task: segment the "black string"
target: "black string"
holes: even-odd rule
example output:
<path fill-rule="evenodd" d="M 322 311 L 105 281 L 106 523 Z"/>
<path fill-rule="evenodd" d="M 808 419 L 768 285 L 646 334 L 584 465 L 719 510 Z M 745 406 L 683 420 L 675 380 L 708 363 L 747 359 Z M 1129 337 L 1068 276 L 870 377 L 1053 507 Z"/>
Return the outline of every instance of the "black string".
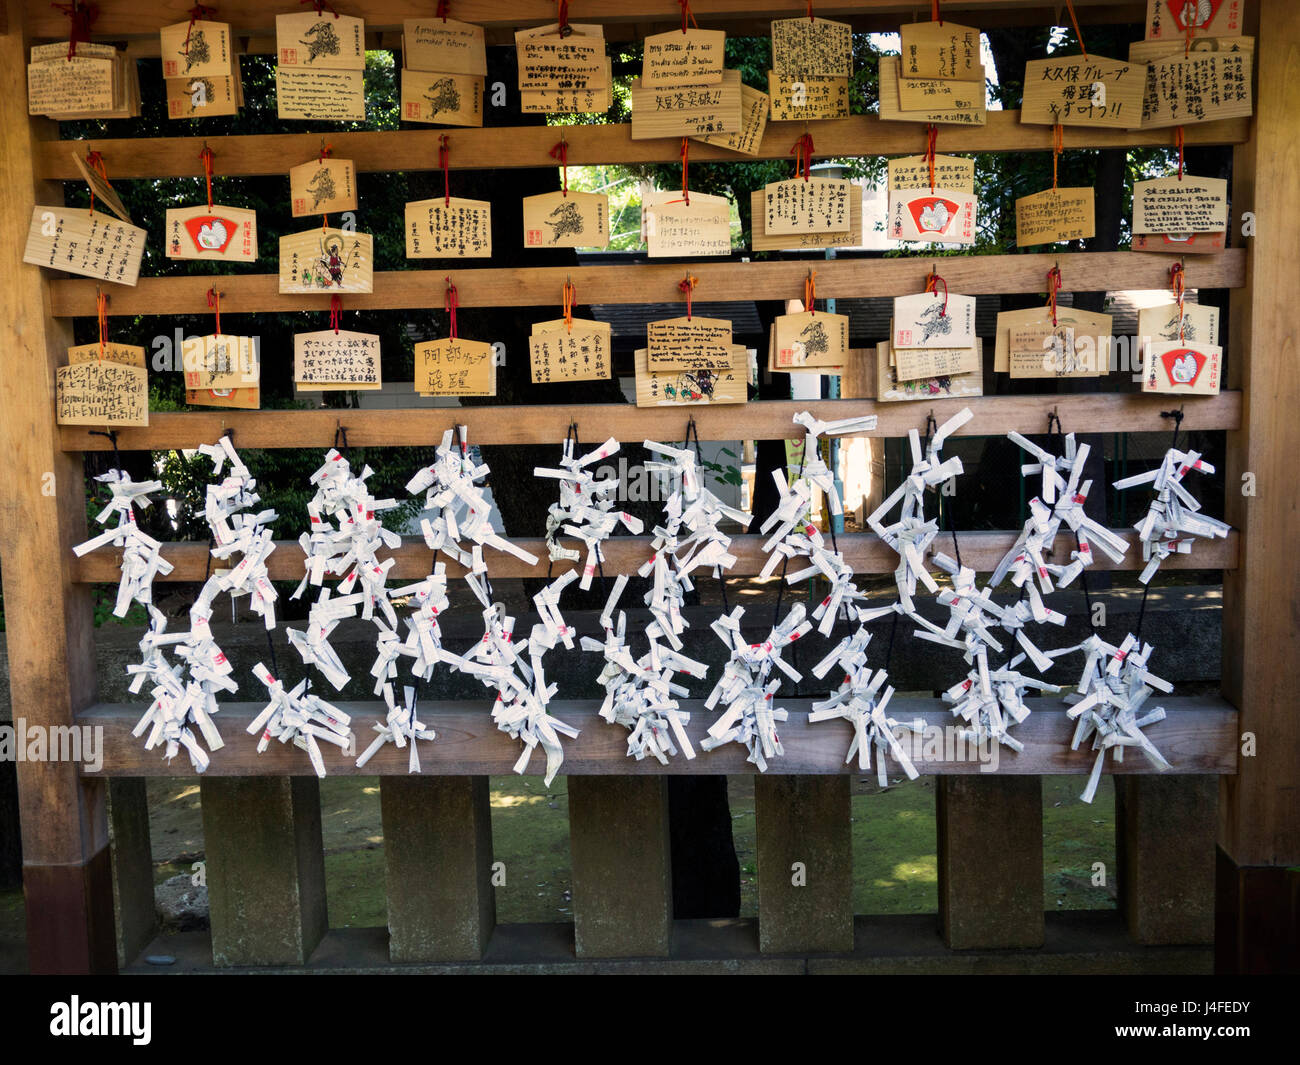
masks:
<path fill-rule="evenodd" d="M 342 442 L 342 452 L 346 460 L 351 464 L 350 450 L 347 437 L 347 429 L 340 424 L 336 424 L 336 432 L 334 437 L 333 446 L 336 451 L 339 447 L 340 438 Z"/>

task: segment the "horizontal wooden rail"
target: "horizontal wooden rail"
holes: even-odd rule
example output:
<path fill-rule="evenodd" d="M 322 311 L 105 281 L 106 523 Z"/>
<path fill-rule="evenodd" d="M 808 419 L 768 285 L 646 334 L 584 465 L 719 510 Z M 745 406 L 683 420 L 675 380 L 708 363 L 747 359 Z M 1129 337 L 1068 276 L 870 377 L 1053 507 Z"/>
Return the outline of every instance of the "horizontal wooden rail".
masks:
<path fill-rule="evenodd" d="M 678 299 L 683 264 L 639 262 L 580 267 L 449 267 L 376 273 L 373 294 L 347 294 L 348 310 L 436 308 L 442 305 L 446 276 L 457 285 L 461 307 L 541 306 L 559 308 L 564 282 L 571 279 L 582 305 L 673 302 Z M 917 256 L 908 258 L 746 262 L 691 262 L 688 270 L 698 278 L 695 298 L 713 302 L 793 299 L 801 297 L 809 268 L 815 268 L 819 298 L 898 296 L 921 291 L 935 259 Z M 942 260 L 942 273 L 951 291 L 969 294 L 1042 293 L 1047 272 L 1059 264 L 1065 292 L 1168 288 L 1170 256 L 1138 252 L 1078 253 L 953 257 Z M 214 277 L 210 275 L 141 278 L 137 287 L 111 286 L 107 314 L 123 316 L 206 313 L 207 291 L 218 285 L 224 314 L 229 316 L 269 312 L 328 310 L 330 296 L 280 294 L 278 273 Z M 1245 249 L 1231 249 L 1188 265 L 1189 281 L 1200 288 L 1239 288 L 1245 284 Z M 93 316 L 100 282 L 78 279 L 51 282 L 52 311 L 57 317 Z"/>
<path fill-rule="evenodd" d="M 160 27 L 189 19 L 189 0 L 160 0 L 149 5 L 106 4 L 93 26 L 93 38 L 100 40 L 157 34 Z M 457 19 L 490 28 L 508 29 L 555 22 L 556 8 L 552 0 L 458 0 L 452 14 Z M 649 23 L 662 27 L 677 24 L 680 10 L 674 0 L 581 0 L 570 13 L 574 22 L 623 23 Z M 1054 5 L 1027 0 L 954 0 L 943 7 L 945 17 L 980 27 L 982 13 L 1003 22 L 1010 13 L 1029 25 L 1045 25 L 1060 21 Z M 695 0 L 690 7 L 699 23 L 710 25 L 794 17 L 803 13 L 800 7 L 787 2 L 754 3 L 749 0 Z M 875 28 L 896 28 L 899 23 L 926 17 L 914 0 L 860 0 L 824 3 L 818 0 L 815 14 L 842 19 L 891 16 L 888 21 L 872 23 Z M 349 0 L 342 13 L 365 18 L 368 30 L 400 27 L 404 19 L 433 18 L 428 0 Z M 275 15 L 288 9 L 252 0 L 229 0 L 220 6 L 215 17 L 232 25 L 238 35 L 256 31 L 273 31 Z M 1140 2 L 1118 3 L 1113 0 L 1076 0 L 1083 21 L 1141 21 L 1144 8 Z M 64 15 L 43 7 L 42 0 L 27 0 L 26 24 L 34 38 L 67 38 L 68 20 Z"/>
<path fill-rule="evenodd" d="M 692 714 L 687 730 L 698 753 L 692 761 L 678 755 L 665 766 L 650 758 L 639 762 L 626 756 L 626 729 L 602 721 L 597 700 L 556 701 L 550 705 L 553 715 L 582 731 L 576 739 L 563 739 L 565 757 L 561 772 L 567 775 L 722 774 L 745 775 L 755 772 L 742 745 L 732 743 L 709 753 L 697 746 L 716 716 L 695 699 L 681 703 Z M 430 703 L 419 716 L 437 732 L 436 741 L 420 744 L 421 773 L 433 776 L 510 774 L 521 745 L 496 729 L 490 718 L 490 698 L 479 702 Z M 1161 698 L 1169 718 L 1150 727 L 1148 736 L 1172 764 L 1174 774 L 1235 774 L 1238 712 L 1218 696 Z M 1021 753 L 1000 749 L 996 772 L 1003 774 L 1087 774 L 1096 756 L 1089 750 L 1069 751 L 1073 725 L 1057 699 L 1033 699 L 1031 714 L 1013 733 L 1026 747 Z M 844 764 L 852 730 L 846 721 L 807 723 L 810 699 L 779 700 L 791 715 L 779 732 L 786 755 L 771 760 L 769 772 L 776 774 L 859 774 L 856 762 Z M 224 702 L 213 719 L 227 746 L 213 754 L 206 776 L 284 776 L 311 773 L 305 752 L 275 742 L 260 756 L 245 729 L 264 704 Z M 101 776 L 194 776 L 184 752 L 170 764 L 130 734 L 145 707 L 102 703 L 77 716 L 79 725 L 103 727 Z M 323 744 L 327 772 L 342 775 L 407 775 L 409 751 L 385 745 L 361 771 L 339 749 Z M 948 707 L 933 698 L 897 697 L 890 704 L 890 714 L 902 722 L 922 718 L 928 725 L 947 726 L 955 721 Z M 337 703 L 351 717 L 359 751 L 375 737 L 371 726 L 384 715 L 384 703 Z M 955 758 L 949 749 L 947 759 L 914 758 L 917 769 L 927 775 L 981 773 L 978 757 Z M 1119 764 L 1107 760 L 1106 773 L 1152 773 L 1149 763 L 1135 750 Z M 536 751 L 527 771 L 541 773 L 545 759 Z M 901 772 L 891 760 L 891 776 Z"/>
<path fill-rule="evenodd" d="M 613 435 L 621 441 L 657 440 L 663 442 L 682 440 L 692 418 L 702 440 L 753 440 L 794 438 L 800 434 L 792 418 L 805 409 L 824 421 L 875 413 L 879 422 L 871 437 L 902 437 L 912 428 L 923 431 L 930 412 L 941 422 L 968 406 L 975 415 L 956 435 L 1001 435 L 1013 428 L 1025 433 L 1046 432 L 1048 412 L 1056 412 L 1066 432 L 1161 432 L 1171 428 L 1160 412 L 1171 405 L 1167 396 L 1136 393 L 993 396 L 908 403 L 863 400 L 769 401 L 705 407 L 640 408 L 625 404 L 495 406 L 424 409 L 219 410 L 152 413 L 149 427 L 117 429 L 117 446 L 121 451 L 188 449 L 217 440 L 227 429 L 232 430 L 237 448 L 329 448 L 342 426 L 352 447 L 436 445 L 445 430 L 464 424 L 470 443 L 510 445 L 559 444 L 572 420 L 577 422 L 584 439 Z M 1241 424 L 1241 393 L 1225 392 L 1213 397 L 1187 397 L 1181 401 L 1187 430 L 1236 430 Z M 112 442 L 77 425 L 59 429 L 64 451 L 111 451 Z"/>
<path fill-rule="evenodd" d="M 199 136 L 95 140 L 81 142 L 49 141 L 38 144 L 37 169 L 43 179 L 80 181 L 72 153 L 93 148 L 103 155 L 113 180 L 202 176 L 197 160 Z M 448 165 L 458 170 L 557 166 L 549 153 L 557 140 L 557 129 L 548 126 L 459 128 L 448 132 L 453 148 Z M 360 171 L 426 171 L 438 169 L 440 130 L 405 129 L 398 131 L 334 132 L 329 137 L 336 156 L 351 159 Z M 674 163 L 679 160 L 680 138 L 631 139 L 629 123 L 564 126 L 570 165 Z M 919 153 L 924 147 L 920 126 L 863 115 L 817 124 L 816 154 L 828 158 Z M 217 171 L 221 176 L 286 175 L 289 165 L 315 157 L 320 147 L 320 133 L 229 135 L 215 145 Z M 1052 151 L 1052 127 L 1020 124 L 1020 111 L 990 111 L 986 127 L 942 128 L 939 143 L 944 153 Z M 1064 132 L 1065 149 L 1170 146 L 1169 130 L 1129 131 L 1069 126 Z M 1244 144 L 1250 127 L 1247 118 L 1192 125 L 1185 132 L 1187 145 Z M 801 122 L 769 122 L 757 159 L 784 159 L 807 124 Z M 750 159 L 714 145 L 692 143 L 691 161 Z"/>
<path fill-rule="evenodd" d="M 837 543 L 855 573 L 891 573 L 897 568 L 898 556 L 872 533 L 839 534 Z M 996 531 L 958 532 L 962 562 L 984 574 L 992 571 L 1015 542 L 1017 533 Z M 1163 564 L 1165 569 L 1226 570 L 1236 569 L 1238 544 L 1235 530 L 1227 539 L 1198 544 L 1193 553 L 1174 555 Z M 163 555 L 175 568 L 160 581 L 202 581 L 210 571 L 207 545 L 198 541 L 164 544 Z M 421 538 L 407 538 L 401 547 L 383 555 L 397 560 L 389 575 L 389 582 L 421 580 L 430 572 L 434 557 Z M 614 537 L 604 545 L 605 574 L 634 573 L 650 555 L 648 537 Z M 542 560 L 535 568 L 509 554 L 487 551 L 492 578 L 541 577 L 547 572 L 545 540 L 529 539 L 516 542 Z M 99 551 L 74 561 L 74 580 L 80 583 L 116 582 L 120 575 L 120 551 Z M 738 560 L 727 576 L 754 576 L 761 570 L 767 557 L 761 550 L 765 537 L 744 533 L 733 538 L 731 550 Z M 277 541 L 277 549 L 268 561 L 268 572 L 274 580 L 300 580 L 303 575 L 303 555 L 296 541 Z M 1114 530 L 1130 543 L 1130 550 L 1118 565 L 1098 552 L 1094 570 L 1139 570 L 1144 566 L 1135 531 Z M 1067 560 L 1075 546 L 1073 536 L 1060 535 L 1054 546 L 1051 559 Z M 952 536 L 944 532 L 933 549 L 953 557 Z M 559 560 L 550 570 L 554 577 L 583 565 Z M 450 577 L 464 576 L 464 567 L 444 558 Z"/>

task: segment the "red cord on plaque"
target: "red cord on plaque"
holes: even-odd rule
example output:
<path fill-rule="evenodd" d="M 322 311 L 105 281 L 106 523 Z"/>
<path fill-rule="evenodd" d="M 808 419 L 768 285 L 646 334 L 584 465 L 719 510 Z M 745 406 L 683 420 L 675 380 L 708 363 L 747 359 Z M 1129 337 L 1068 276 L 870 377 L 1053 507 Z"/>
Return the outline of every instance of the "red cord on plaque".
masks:
<path fill-rule="evenodd" d="M 810 180 L 811 168 L 811 160 L 814 149 L 814 144 L 810 133 L 805 132 L 795 143 L 789 153 L 796 156 L 795 178 L 803 177 L 805 181 Z"/>
<path fill-rule="evenodd" d="M 1185 264 L 1180 262 L 1173 264 L 1170 268 L 1170 281 L 1174 296 L 1178 306 L 1179 314 L 1179 341 L 1183 342 L 1185 335 L 1185 314 L 1184 310 L 1185 292 Z"/>
<path fill-rule="evenodd" d="M 215 336 L 222 336 L 220 313 L 220 301 L 221 293 L 213 288 L 209 288 L 207 295 L 207 301 L 208 307 L 214 310 L 215 322 Z"/>
<path fill-rule="evenodd" d="M 1047 272 L 1048 303 L 1052 316 L 1053 327 L 1057 327 L 1057 293 L 1060 289 L 1062 284 L 1061 273 L 1058 266 L 1054 266 Z"/>
<path fill-rule="evenodd" d="M 449 137 L 444 134 L 440 136 L 439 147 L 439 165 L 444 175 L 444 187 L 445 205 L 449 207 L 450 203 L 449 178 Z"/>
<path fill-rule="evenodd" d="M 559 142 L 550 150 L 549 155 L 559 161 L 562 172 L 562 195 L 567 198 L 568 190 L 567 167 L 567 141 L 562 137 L 561 141 Z"/>
<path fill-rule="evenodd" d="M 948 287 L 945 279 L 936 273 L 932 272 L 926 277 L 925 290 L 926 293 L 938 293 L 938 286 L 942 284 L 943 290 L 943 302 L 940 312 L 940 317 L 946 317 L 946 312 L 948 301 Z"/>
<path fill-rule="evenodd" d="M 449 316 L 449 337 L 453 339 L 458 338 L 457 309 L 459 305 L 458 291 L 448 275 L 445 279 L 446 287 L 445 292 L 444 307 Z"/>
<path fill-rule="evenodd" d="M 678 284 L 678 290 L 684 294 L 686 301 L 686 317 L 688 321 L 692 319 L 692 314 L 693 292 L 698 282 L 698 278 L 689 274 Z"/>
<path fill-rule="evenodd" d="M 563 308 L 563 316 L 567 330 L 570 334 L 572 330 L 573 312 L 576 300 L 576 287 L 567 278 L 562 290 Z"/>
<path fill-rule="evenodd" d="M 336 335 L 339 334 L 341 321 L 342 305 L 341 295 L 337 294 L 331 294 L 330 303 L 330 327 Z"/>

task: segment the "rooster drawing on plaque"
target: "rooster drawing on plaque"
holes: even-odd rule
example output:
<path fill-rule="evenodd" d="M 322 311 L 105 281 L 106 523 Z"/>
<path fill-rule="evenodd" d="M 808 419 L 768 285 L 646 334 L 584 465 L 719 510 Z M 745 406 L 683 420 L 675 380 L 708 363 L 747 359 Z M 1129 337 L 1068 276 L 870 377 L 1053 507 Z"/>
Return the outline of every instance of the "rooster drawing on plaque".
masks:
<path fill-rule="evenodd" d="M 325 167 L 321 167 L 308 183 L 306 188 L 313 196 L 313 210 L 322 203 L 334 200 L 337 196 L 336 185 L 332 171 Z"/>
<path fill-rule="evenodd" d="M 947 314 L 942 304 L 935 303 L 924 310 L 918 318 L 922 333 L 921 339 L 922 345 L 935 337 L 952 335 L 952 320 Z"/>
<path fill-rule="evenodd" d="M 580 210 L 575 202 L 567 200 L 556 206 L 544 223 L 552 228 L 550 243 L 555 244 L 563 237 L 570 235 L 581 235 L 585 230 L 584 223 Z"/>
<path fill-rule="evenodd" d="M 946 230 L 950 217 L 949 209 L 946 202 L 942 200 L 935 200 L 922 207 L 918 220 L 918 228 L 924 232 L 932 232 L 941 233 Z"/>
<path fill-rule="evenodd" d="M 186 47 L 180 51 L 185 61 L 185 74 L 194 66 L 206 64 L 211 60 L 210 46 L 206 40 L 204 29 L 193 29 L 188 38 Z"/>
<path fill-rule="evenodd" d="M 341 52 L 341 42 L 333 26 L 329 21 L 321 20 L 313 25 L 307 30 L 301 43 L 306 45 L 308 49 L 307 64 L 311 63 L 320 56 L 339 56 Z"/>
<path fill-rule="evenodd" d="M 1180 0 L 1170 0 L 1169 5 L 1170 13 L 1180 31 L 1186 31 L 1189 21 L 1196 30 L 1206 28 L 1221 4 L 1212 0 Z"/>
<path fill-rule="evenodd" d="M 424 99 L 428 101 L 430 108 L 430 116 L 434 117 L 443 112 L 459 112 L 461 105 L 461 95 L 453 79 L 449 78 L 442 78 L 433 83 L 424 95 Z"/>

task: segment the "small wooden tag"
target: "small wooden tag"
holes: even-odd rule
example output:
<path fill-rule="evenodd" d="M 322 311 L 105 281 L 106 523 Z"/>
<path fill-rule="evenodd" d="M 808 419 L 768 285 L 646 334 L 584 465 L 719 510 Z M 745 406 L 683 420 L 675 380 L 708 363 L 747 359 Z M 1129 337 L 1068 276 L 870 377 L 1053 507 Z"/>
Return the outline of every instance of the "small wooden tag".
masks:
<path fill-rule="evenodd" d="M 895 297 L 892 336 L 891 342 L 895 348 L 965 348 L 975 346 L 975 297 L 953 294 L 945 296 L 938 291 Z"/>
<path fill-rule="evenodd" d="M 719 198 L 692 193 L 690 205 L 680 202 L 660 202 L 643 208 L 648 257 L 727 255 L 731 252 L 730 203 Z"/>
<path fill-rule="evenodd" d="M 1144 356 L 1143 392 L 1192 395 L 1216 395 L 1220 392 L 1222 348 L 1214 344 L 1162 340 L 1146 345 Z"/>
<path fill-rule="evenodd" d="M 328 157 L 292 167 L 289 171 L 293 217 L 328 214 L 357 209 L 357 199 L 355 170 L 351 160 Z"/>
<path fill-rule="evenodd" d="M 765 185 L 763 192 L 763 230 L 765 234 L 776 235 L 808 232 L 817 233 L 844 233 L 850 228 L 850 204 L 856 189 L 851 181 L 821 178 L 807 179 L 797 178 Z"/>
<path fill-rule="evenodd" d="M 402 51 L 402 65 L 407 70 L 470 75 L 484 77 L 487 72 L 486 54 L 483 27 L 451 19 L 433 19 L 429 20 L 405 20 L 403 24 Z"/>
<path fill-rule="evenodd" d="M 965 81 L 952 79 L 918 78 L 901 76 L 898 83 L 900 108 L 904 111 L 917 111 L 935 108 L 943 111 L 977 113 L 986 107 L 985 86 L 982 81 Z"/>
<path fill-rule="evenodd" d="M 364 71 L 360 70 L 325 69 L 280 67 L 276 73 L 277 116 L 284 120 L 365 121 Z"/>
<path fill-rule="evenodd" d="M 775 71 L 768 71 L 768 93 L 770 100 L 771 118 L 776 121 L 794 121 L 849 118 L 850 114 L 849 93 L 849 79 L 844 77 L 792 79 L 780 77 Z"/>
<path fill-rule="evenodd" d="M 160 31 L 160 48 L 164 79 L 230 76 L 232 68 L 232 56 L 230 27 L 227 23 L 196 19 L 192 24 L 188 21 L 162 27 Z"/>
<path fill-rule="evenodd" d="M 194 390 L 186 389 L 186 400 L 188 404 L 198 406 L 256 410 L 260 408 L 260 387 L 255 386 L 227 389 L 210 389 Z"/>
<path fill-rule="evenodd" d="M 523 198 L 524 247 L 529 248 L 567 248 L 606 247 L 609 241 L 608 196 L 571 190 L 567 194 L 560 192 L 546 193 Z"/>
<path fill-rule="evenodd" d="M 401 78 L 401 117 L 407 121 L 466 127 L 481 127 L 483 123 L 483 104 L 484 78 L 476 75 L 449 73 L 433 73 L 403 68 Z"/>
<path fill-rule="evenodd" d="M 906 190 L 895 193 L 891 196 L 889 209 L 888 236 L 896 240 L 967 244 L 973 243 L 975 239 L 977 200 L 972 194 L 937 187 L 935 190 Z"/>
<path fill-rule="evenodd" d="M 1217 233 L 1169 234 L 1134 234 L 1132 238 L 1131 250 L 1181 255 L 1179 256 L 1211 254 L 1222 252 L 1226 246 L 1225 233 L 1221 231 Z"/>
<path fill-rule="evenodd" d="M 1140 309 L 1138 319 L 1138 339 L 1143 344 L 1164 341 L 1214 345 L 1219 344 L 1219 308 L 1193 303 L 1184 303 L 1181 321 L 1177 302 L 1165 305 Z"/>
<path fill-rule="evenodd" d="M 847 24 L 822 18 L 774 19 L 771 24 L 772 69 L 780 79 L 792 81 L 826 78 L 846 79 L 852 77 L 852 28 Z"/>
<path fill-rule="evenodd" d="M 607 323 L 575 318 L 571 330 L 563 319 L 534 324 L 530 338 L 531 381 L 535 384 L 583 380 L 610 379 L 612 370 L 611 326 Z"/>
<path fill-rule="evenodd" d="M 87 165 L 80 151 L 74 149 L 71 153 L 73 160 L 96 200 L 101 202 L 123 221 L 131 224 L 131 219 L 127 210 L 109 182 L 96 171 Z"/>
<path fill-rule="evenodd" d="M 108 112 L 115 108 L 115 82 L 118 61 L 113 57 L 89 56 L 79 54 L 71 60 L 66 60 L 66 43 L 60 61 L 33 62 L 28 67 L 28 110 L 31 115 L 41 114 L 56 117 L 81 113 Z"/>
<path fill-rule="evenodd" d="M 887 341 L 878 343 L 875 354 L 876 364 L 876 401 L 892 402 L 928 399 L 959 398 L 983 395 L 981 371 L 957 374 L 940 374 L 932 377 L 909 380 L 899 380 L 896 369 L 891 363 L 891 347 Z M 982 345 L 977 337 L 975 352 L 977 361 L 982 364 Z"/>
<path fill-rule="evenodd" d="M 981 353 L 977 343 L 966 347 L 917 348 L 893 348 L 891 353 L 894 361 L 894 377 L 900 382 L 975 374 L 982 370 Z"/>
<path fill-rule="evenodd" d="M 907 190 L 931 190 L 930 167 L 925 155 L 892 158 L 887 161 L 887 186 L 892 197 L 892 192 Z M 934 178 L 933 185 L 935 189 L 947 189 L 974 195 L 974 160 L 964 157 L 936 154 L 934 158 Z"/>
<path fill-rule="evenodd" d="M 515 36 L 520 91 L 561 91 L 604 90 L 610 87 L 610 68 L 606 58 L 603 28 L 595 25 L 572 24 L 568 36 L 560 36 L 557 25 L 517 31 Z"/>
<path fill-rule="evenodd" d="M 132 286 L 136 285 L 147 234 L 144 229 L 121 222 L 102 212 L 91 213 L 79 208 L 50 207 L 38 205 L 34 207 L 23 262 L 80 275 Z"/>
<path fill-rule="evenodd" d="M 196 390 L 221 390 L 251 387 L 260 384 L 260 363 L 257 340 L 252 337 L 222 334 L 186 338 L 182 346 L 182 363 L 184 370 L 186 388 Z"/>
<path fill-rule="evenodd" d="M 279 293 L 369 293 L 373 291 L 373 239 L 370 234 L 320 228 L 279 238 Z"/>
<path fill-rule="evenodd" d="M 770 99 L 768 95 L 747 85 L 741 84 L 741 126 L 738 131 L 729 133 L 714 133 L 699 135 L 693 138 L 704 143 L 714 144 L 747 155 L 756 156 L 760 151 L 770 108 Z"/>
<path fill-rule="evenodd" d="M 294 335 L 294 380 L 299 390 L 362 389 L 379 389 L 382 384 L 380 350 L 380 339 L 378 335 L 342 330 L 329 330 Z"/>
<path fill-rule="evenodd" d="M 102 359 L 106 361 L 142 369 L 146 368 L 146 350 L 142 347 L 112 343 L 106 343 Z M 100 360 L 100 344 L 92 343 L 68 348 L 69 365 Z"/>
<path fill-rule="evenodd" d="M 900 121 L 969 126 L 982 126 L 987 124 L 987 104 L 982 99 L 978 107 L 967 109 L 947 108 L 936 106 L 927 106 L 921 109 L 911 110 L 902 107 L 900 103 L 901 58 L 884 55 L 879 62 L 879 117 L 886 121 Z"/>
<path fill-rule="evenodd" d="M 169 119 L 196 119 L 236 114 L 239 110 L 238 81 L 232 76 L 193 76 L 165 80 L 168 115 Z"/>
<path fill-rule="evenodd" d="M 1230 52 L 1195 50 L 1186 55 L 1180 53 L 1151 61 L 1146 78 L 1146 91 L 1142 101 L 1141 129 L 1163 128 L 1252 115 L 1252 87 L 1253 53 L 1248 51 Z"/>
<path fill-rule="evenodd" d="M 947 21 L 941 22 L 932 21 L 901 25 L 900 32 L 902 66 L 901 71 L 904 78 L 961 80 L 980 83 L 982 93 L 984 73 L 981 61 L 981 35 L 978 29 Z"/>
<path fill-rule="evenodd" d="M 166 256 L 173 259 L 203 259 L 245 262 L 256 261 L 258 253 L 256 215 L 253 210 L 215 205 L 210 209 L 205 206 L 168 209 L 166 213 Z"/>
<path fill-rule="evenodd" d="M 684 32 L 675 30 L 649 36 L 644 39 L 642 85 L 648 88 L 657 88 L 716 84 L 722 80 L 725 63 L 725 31 L 688 29 Z"/>
<path fill-rule="evenodd" d="M 1086 57 L 1071 55 L 1029 61 L 1026 66 L 1021 112 L 1021 123 L 1077 125 L 1113 128 L 1137 128 L 1141 123 L 1147 69 L 1145 65 L 1090 55 Z"/>
<path fill-rule="evenodd" d="M 647 330 L 647 358 L 650 369 L 657 373 L 670 370 L 719 369 L 732 369 L 732 323 L 727 320 L 694 316 L 690 318 L 682 317 L 649 323 Z"/>
<path fill-rule="evenodd" d="M 1092 187 L 1051 188 L 1016 200 L 1016 244 L 1021 247 L 1090 238 L 1095 235 L 1094 191 Z"/>
<path fill-rule="evenodd" d="M 847 358 L 849 349 L 849 320 L 847 316 L 825 312 L 804 311 L 776 317 L 773 324 L 776 349 L 776 363 L 778 367 L 843 366 Z"/>
<path fill-rule="evenodd" d="M 496 396 L 496 369 L 492 344 L 458 337 L 440 339 L 415 345 L 414 384 L 417 393 L 427 396 Z"/>
<path fill-rule="evenodd" d="M 310 68 L 317 69 L 364 70 L 365 60 L 364 19 L 328 13 L 307 12 L 276 15 L 277 56 L 279 68 Z"/>
<path fill-rule="evenodd" d="M 432 199 L 408 202 L 405 207 L 406 258 L 490 258 L 492 247 L 490 202 L 456 197 L 438 197 Z"/>
<path fill-rule="evenodd" d="M 797 250 L 834 247 L 857 247 L 863 244 L 862 209 L 861 190 L 855 187 L 849 200 L 849 227 L 847 231 L 836 233 L 801 233 L 785 235 L 766 234 L 763 227 L 764 221 L 763 189 L 756 189 L 751 192 L 751 247 L 753 251 L 772 250 Z"/>
<path fill-rule="evenodd" d="M 148 426 L 148 395 L 147 374 L 144 368 L 115 362 L 94 360 L 56 368 L 56 420 L 58 424 Z"/>
<path fill-rule="evenodd" d="M 673 136 L 695 137 L 709 134 L 738 132 L 741 128 L 742 105 L 740 71 L 724 70 L 720 81 L 709 85 L 659 87 L 645 86 L 640 79 L 633 79 L 631 86 L 632 117 L 631 136 L 632 140 Z"/>
<path fill-rule="evenodd" d="M 634 368 L 636 387 L 636 402 L 638 407 L 663 406 L 741 404 L 748 401 L 748 377 L 746 368 L 747 358 L 744 347 L 737 346 L 740 350 L 733 358 L 734 369 L 716 371 L 707 369 L 654 373 L 647 367 L 647 349 L 637 349 L 634 353 Z"/>
<path fill-rule="evenodd" d="M 1059 306 L 1057 312 L 1058 324 L 1070 325 L 1075 331 L 1076 346 L 1091 347 L 1096 349 L 1097 376 L 1109 372 L 1110 344 L 1113 326 L 1111 315 L 1079 310 L 1065 306 Z M 1044 307 L 999 312 L 995 328 L 994 372 L 1008 372 L 1012 369 L 1011 346 L 1011 332 L 1027 325 L 1039 327 L 1041 337 L 1051 328 L 1051 311 Z M 1022 372 L 1013 376 L 1031 376 L 1024 370 L 1042 370 L 1042 350 L 1036 350 L 1027 361 L 1022 358 L 1020 368 Z M 1045 376 L 1057 376 L 1053 373 Z"/>
<path fill-rule="evenodd" d="M 1134 182 L 1132 232 L 1137 233 L 1221 233 L 1226 229 L 1228 220 L 1227 180 L 1186 176 L 1182 178 L 1170 177 Z"/>

